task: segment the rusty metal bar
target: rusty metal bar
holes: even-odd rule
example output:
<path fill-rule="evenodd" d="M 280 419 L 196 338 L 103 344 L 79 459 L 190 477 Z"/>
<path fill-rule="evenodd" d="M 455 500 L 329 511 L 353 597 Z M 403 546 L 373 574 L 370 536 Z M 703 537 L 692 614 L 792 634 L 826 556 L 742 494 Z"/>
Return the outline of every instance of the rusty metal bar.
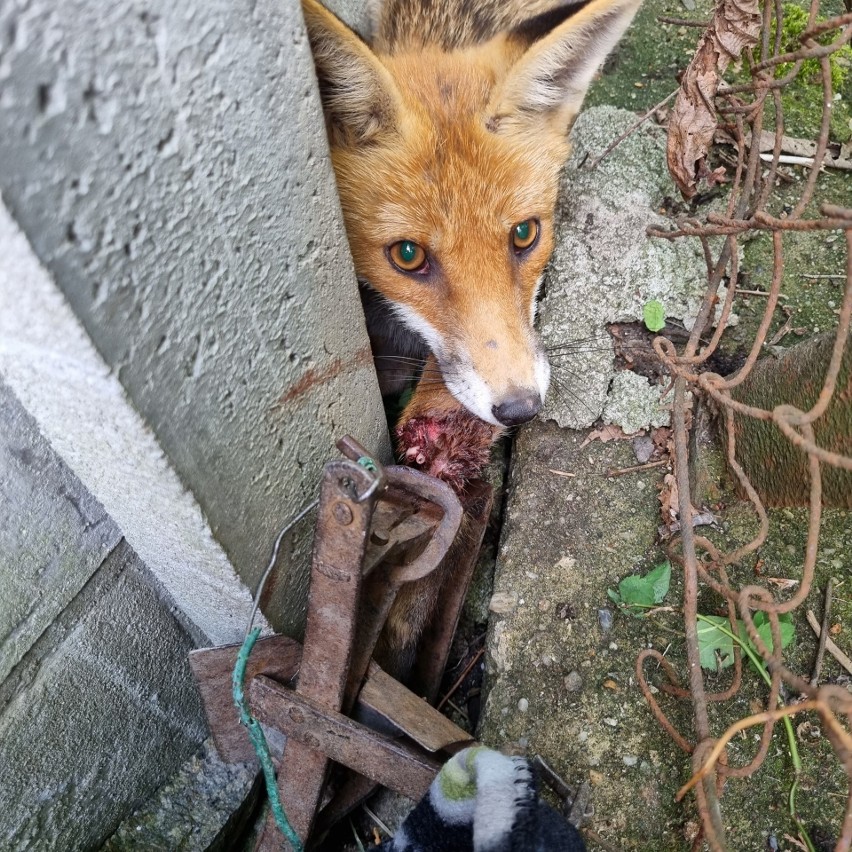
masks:
<path fill-rule="evenodd" d="M 404 745 L 398 740 L 376 732 L 339 713 L 333 712 L 321 703 L 279 685 L 273 680 L 260 676 L 252 681 L 249 690 L 252 712 L 259 720 L 284 732 L 288 737 L 288 751 L 292 744 L 298 744 L 311 754 L 321 753 L 380 784 L 415 800 L 424 795 L 442 765 L 441 761 L 414 747 Z"/>

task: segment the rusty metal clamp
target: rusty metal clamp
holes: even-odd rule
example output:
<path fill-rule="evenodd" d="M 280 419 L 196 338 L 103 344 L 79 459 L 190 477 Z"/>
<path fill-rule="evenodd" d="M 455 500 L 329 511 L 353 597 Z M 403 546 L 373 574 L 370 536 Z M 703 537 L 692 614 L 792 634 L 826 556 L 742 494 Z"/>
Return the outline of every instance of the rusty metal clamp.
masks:
<path fill-rule="evenodd" d="M 347 434 L 336 442 L 337 448 L 349 459 L 359 464 L 372 474 L 374 478 L 370 486 L 360 495 L 352 495 L 356 503 L 361 503 L 367 500 L 377 492 L 384 490 L 387 484 L 384 468 L 368 452 L 360 443 Z"/>
<path fill-rule="evenodd" d="M 347 435 L 336 444 L 345 457 L 326 463 L 319 496 L 304 646 L 281 635 L 260 639 L 247 663 L 246 692 L 253 715 L 288 738 L 279 766 L 278 790 L 294 829 L 303 840 L 310 835 L 320 811 L 318 831 L 346 813 L 379 782 L 416 799 L 426 791 L 441 763 L 437 752 L 454 749 L 471 739 L 420 697 L 435 695 L 492 502 L 490 488 L 483 483 L 472 486 L 463 506 L 448 485 L 420 472 L 405 467 L 383 467 L 356 441 Z M 438 569 L 447 558 L 453 567 L 454 584 L 443 592 L 436 609 L 442 614 L 426 629 L 429 645 L 428 660 L 415 669 L 416 691 L 409 691 L 371 661 L 381 631 L 399 588 Z M 251 746 L 230 705 L 230 677 L 237 648 L 225 647 L 193 652 L 191 659 L 217 746 L 228 761 L 251 758 Z M 348 776 L 336 775 L 331 801 L 323 806 L 326 777 L 332 760 L 355 771 Z M 280 849 L 280 835 L 270 819 L 258 846 L 265 852 Z M 355 719 L 364 714 L 390 723 L 394 736 L 371 729 Z M 470 534 L 456 538 L 466 515 Z"/>
<path fill-rule="evenodd" d="M 443 512 L 443 516 L 422 553 L 411 563 L 395 567 L 391 571 L 390 580 L 397 585 L 420 579 L 432 571 L 439 563 L 451 546 L 459 530 L 463 515 L 463 510 L 458 498 L 448 485 L 422 472 L 407 467 L 395 466 L 386 469 L 385 473 L 389 481 L 414 493 L 439 507 Z"/>

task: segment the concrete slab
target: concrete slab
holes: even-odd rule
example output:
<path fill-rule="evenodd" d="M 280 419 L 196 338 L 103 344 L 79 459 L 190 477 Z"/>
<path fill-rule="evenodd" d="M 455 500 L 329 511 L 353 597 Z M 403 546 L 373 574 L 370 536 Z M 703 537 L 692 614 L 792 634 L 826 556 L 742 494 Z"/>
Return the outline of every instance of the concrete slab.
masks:
<path fill-rule="evenodd" d="M 198 644 L 221 644 L 240 639 L 251 607 L 251 597 L 207 525 L 198 504 L 181 483 L 150 431 L 129 403 L 120 384 L 98 354 L 65 300 L 33 253 L 27 241 L 0 202 L 0 374 L 21 401 L 55 451 L 102 505 L 73 507 L 63 495 L 44 491 L 40 479 L 32 479 L 32 495 L 9 495 L 13 505 L 26 505 L 30 497 L 41 512 L 40 522 L 28 524 L 29 535 L 57 524 L 63 513 L 91 515 L 90 525 L 84 528 L 86 536 L 111 534 L 111 547 L 122 533 L 169 593 Z M 4 582 L 0 595 L 20 609 L 31 598 L 39 598 L 41 611 L 53 598 L 42 599 L 44 578 L 24 569 L 36 557 L 26 541 L 9 541 L 3 552 L 23 565 Z M 72 597 L 79 588 L 70 569 L 55 567 L 56 580 L 67 586 Z M 60 611 L 67 599 L 56 602 L 58 609 L 47 612 L 35 635 Z M 70 540 L 58 537 L 70 562 L 77 558 Z M 108 526 L 100 525 L 107 513 L 115 521 Z M 82 542 L 77 552 L 86 555 L 87 549 Z M 0 680 L 7 673 L 0 667 Z"/>
<path fill-rule="evenodd" d="M 118 527 L 49 446 L 30 417 L 4 384 L 0 382 L 0 477 L 4 493 L 0 505 L 0 627 L 0 741 L 3 745 L 3 771 L 0 775 L 0 847 L 11 851 L 97 848 L 127 811 L 158 787 L 180 765 L 206 734 L 200 702 L 189 672 L 187 654 L 194 642 L 173 613 L 176 605 L 122 537 Z"/>
<path fill-rule="evenodd" d="M 674 746 L 651 718 L 634 678 L 635 648 L 659 641 L 659 631 L 638 620 L 633 623 L 611 612 L 607 592 L 623 576 L 649 567 L 658 556 L 654 544 L 659 515 L 654 486 L 659 473 L 652 470 L 610 480 L 607 470 L 636 464 L 629 441 L 582 444 L 587 434 L 536 421 L 520 430 L 514 445 L 503 534 L 496 569 L 487 655 L 486 698 L 479 735 L 486 744 L 541 755 L 571 783 L 591 780 L 596 832 L 623 848 L 681 849 L 686 844 L 680 831 L 683 814 L 670 796 L 679 778 L 679 754 L 670 760 Z"/>
<path fill-rule="evenodd" d="M 588 167 L 603 151 L 635 122 L 637 116 L 626 110 L 601 105 L 582 111 L 572 130 L 573 152 L 565 170 L 558 203 L 556 245 L 545 279 L 546 295 L 539 308 L 539 324 L 545 346 L 551 351 L 552 383 L 541 417 L 575 428 L 588 427 L 603 414 L 605 422 L 618 424 L 627 432 L 668 422 L 668 413 L 661 410 L 660 391 L 639 375 L 632 377 L 639 387 L 614 382 L 613 349 L 606 327 L 608 323 L 643 321 L 643 306 L 654 299 L 663 305 L 667 321 L 691 329 L 706 288 L 706 266 L 697 241 L 648 240 L 646 230 L 649 225 L 668 225 L 660 211 L 666 197 L 673 198 L 677 192 L 666 168 L 664 130 L 650 122 L 628 137 L 593 169 Z"/>
<path fill-rule="evenodd" d="M 247 829 L 249 820 L 261 799 L 262 778 L 254 765 L 226 764 L 221 761 L 211 740 L 207 740 L 201 749 L 182 766 L 174 778 L 164 785 L 150 801 L 124 821 L 102 847 L 101 852 L 160 852 L 179 849 L 183 852 L 234 852 Z"/>

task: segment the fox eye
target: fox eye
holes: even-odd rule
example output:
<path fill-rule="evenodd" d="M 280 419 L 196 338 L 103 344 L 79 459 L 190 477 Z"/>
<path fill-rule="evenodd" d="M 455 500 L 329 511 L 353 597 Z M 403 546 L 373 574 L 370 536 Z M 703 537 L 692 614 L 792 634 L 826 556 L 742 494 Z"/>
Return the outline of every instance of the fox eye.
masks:
<path fill-rule="evenodd" d="M 420 245 L 409 240 L 402 240 L 391 245 L 388 249 L 388 256 L 391 262 L 399 271 L 407 273 L 427 271 L 428 267 L 426 252 Z"/>
<path fill-rule="evenodd" d="M 528 250 L 535 244 L 538 238 L 540 230 L 539 220 L 532 218 L 515 225 L 511 232 L 512 245 L 516 253 L 520 253 Z"/>

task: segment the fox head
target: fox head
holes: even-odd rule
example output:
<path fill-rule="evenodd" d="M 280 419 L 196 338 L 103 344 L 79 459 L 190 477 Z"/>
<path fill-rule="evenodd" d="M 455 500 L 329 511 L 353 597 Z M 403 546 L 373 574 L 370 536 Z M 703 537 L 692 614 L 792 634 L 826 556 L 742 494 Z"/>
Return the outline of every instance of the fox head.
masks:
<path fill-rule="evenodd" d="M 489 424 L 512 426 L 529 420 L 539 411 L 549 384 L 549 365 L 534 328 L 537 291 L 553 246 L 553 219 L 561 169 L 569 153 L 568 133 L 597 69 L 632 20 L 640 0 L 593 0 L 585 6 L 556 6 L 483 37 L 452 21 L 452 8 L 472 5 L 448 3 L 439 26 L 427 19 L 410 21 L 407 34 L 390 36 L 400 21 L 383 26 L 370 47 L 315 0 L 302 0 L 316 66 L 343 213 L 358 278 L 382 295 L 403 324 L 422 337 L 436 358 L 446 387 L 463 406 Z M 549 5 L 543 0 L 519 4 L 527 10 Z M 397 17 L 413 6 L 398 2 Z M 434 15 L 433 4 L 421 4 Z"/>

